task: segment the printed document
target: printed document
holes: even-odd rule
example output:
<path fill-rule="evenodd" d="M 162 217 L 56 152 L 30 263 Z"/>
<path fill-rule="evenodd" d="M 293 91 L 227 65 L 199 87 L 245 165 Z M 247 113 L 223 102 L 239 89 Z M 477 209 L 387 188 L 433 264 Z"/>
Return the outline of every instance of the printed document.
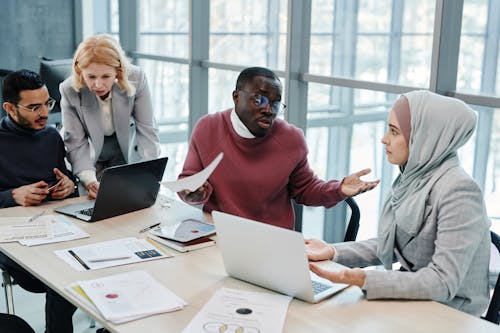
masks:
<path fill-rule="evenodd" d="M 93 303 L 77 282 L 75 282 L 66 287 L 66 288 L 70 293 L 76 297 L 93 311 L 100 313 L 99 312 L 99 311 Z M 128 321 L 130 321 L 144 317 L 142 316 L 128 316 L 130 317 L 120 319 L 118 320 L 114 320 L 113 323 L 119 324 Z"/>
<path fill-rule="evenodd" d="M 39 218 L 39 219 L 46 218 L 50 218 L 51 222 L 51 226 L 53 238 L 26 239 L 18 241 L 23 245 L 27 246 L 31 246 L 51 243 L 60 242 L 83 238 L 89 237 L 89 235 L 78 227 L 78 226 L 71 221 L 65 217 L 61 215 L 47 215 Z"/>
<path fill-rule="evenodd" d="M 223 153 L 221 152 L 206 168 L 199 172 L 193 175 L 174 181 L 164 181 L 160 183 L 169 189 L 173 192 L 179 192 L 183 190 L 188 190 L 192 192 L 202 186 L 212 173 L 222 159 Z"/>
<path fill-rule="evenodd" d="M 45 239 L 52 238 L 51 220 L 50 216 L 39 216 L 35 221 L 30 221 L 30 217 L 4 217 L 0 218 L 0 242 L 11 242 L 34 239 Z"/>
<path fill-rule="evenodd" d="M 146 261 L 171 257 L 173 255 L 166 251 L 157 247 L 147 240 L 133 237 L 124 238 L 77 247 L 54 251 L 55 254 L 76 270 L 80 271 L 87 270 L 91 270 Z"/>
<path fill-rule="evenodd" d="M 120 323 L 156 314 L 161 313 L 175 311 L 183 308 L 187 303 L 152 277 L 148 272 L 142 271 L 133 271 L 129 272 L 91 280 L 76 282 L 105 319 L 116 323 Z"/>
<path fill-rule="evenodd" d="M 234 332 L 257 333 L 263 332 L 270 333 L 275 333 L 282 332 L 287 310 L 290 302 L 292 298 L 284 295 L 260 292 L 255 292 L 225 288 L 221 288 L 210 299 L 182 332 L 187 333 L 212 332 Z"/>

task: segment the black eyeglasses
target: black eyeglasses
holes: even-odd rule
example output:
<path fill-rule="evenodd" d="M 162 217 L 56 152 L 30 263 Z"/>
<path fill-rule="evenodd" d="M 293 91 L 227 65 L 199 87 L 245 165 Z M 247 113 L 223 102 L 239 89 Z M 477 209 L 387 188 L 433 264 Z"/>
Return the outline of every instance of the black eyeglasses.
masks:
<path fill-rule="evenodd" d="M 31 112 L 40 114 L 42 112 L 42 108 L 45 107 L 50 111 L 54 108 L 56 102 L 54 99 L 50 98 L 49 99 L 46 103 L 42 104 L 38 104 L 30 106 L 25 106 L 18 104 L 16 104 L 16 106 L 22 108 Z"/>
<path fill-rule="evenodd" d="M 278 114 L 285 110 L 287 106 L 279 101 L 270 102 L 269 98 L 263 95 L 256 93 L 249 92 L 241 89 L 238 90 L 248 94 L 252 94 L 252 98 L 256 106 L 264 108 L 270 105 L 270 111 L 274 114 Z"/>

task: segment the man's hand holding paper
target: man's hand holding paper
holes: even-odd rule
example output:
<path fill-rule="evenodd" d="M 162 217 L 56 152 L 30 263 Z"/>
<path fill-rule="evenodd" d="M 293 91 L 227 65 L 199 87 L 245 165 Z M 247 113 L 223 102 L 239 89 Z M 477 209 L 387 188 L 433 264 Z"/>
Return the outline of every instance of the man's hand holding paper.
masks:
<path fill-rule="evenodd" d="M 185 201 L 191 203 L 197 203 L 203 201 L 206 195 L 206 194 L 209 184 L 207 181 L 195 191 L 185 190 L 181 191 L 181 194 Z"/>

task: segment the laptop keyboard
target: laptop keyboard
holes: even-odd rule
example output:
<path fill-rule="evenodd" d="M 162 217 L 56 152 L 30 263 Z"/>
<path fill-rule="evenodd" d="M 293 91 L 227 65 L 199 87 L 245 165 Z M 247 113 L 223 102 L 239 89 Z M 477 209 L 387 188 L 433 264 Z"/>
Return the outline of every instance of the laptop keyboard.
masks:
<path fill-rule="evenodd" d="M 92 216 L 93 211 L 94 207 L 92 207 L 90 208 L 85 209 L 75 212 L 78 214 L 80 214 L 88 216 Z"/>
<path fill-rule="evenodd" d="M 313 292 L 314 295 L 318 294 L 330 288 L 331 288 L 331 286 L 317 281 L 310 281 L 312 282 Z"/>

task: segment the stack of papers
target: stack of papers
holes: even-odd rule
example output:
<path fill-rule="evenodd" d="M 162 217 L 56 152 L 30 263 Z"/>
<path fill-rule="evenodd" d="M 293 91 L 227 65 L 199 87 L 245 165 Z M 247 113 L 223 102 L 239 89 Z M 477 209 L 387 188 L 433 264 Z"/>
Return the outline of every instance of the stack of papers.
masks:
<path fill-rule="evenodd" d="M 159 244 L 167 246 L 176 250 L 180 252 L 187 252 L 215 245 L 215 240 L 207 237 L 203 237 L 187 242 L 179 242 L 172 240 L 160 237 L 150 234 L 148 237 Z"/>
<path fill-rule="evenodd" d="M 28 217 L 8 217 L 0 218 L 0 242 L 11 242 L 38 239 L 47 239 L 52 238 L 51 220 L 49 216 L 42 216 L 33 221 Z"/>
<path fill-rule="evenodd" d="M 154 245 L 150 240 L 140 239 L 133 237 L 124 238 L 97 243 L 61 250 L 54 251 L 55 254 L 76 270 L 81 271 L 98 269 L 115 266 L 140 262 L 165 258 L 171 257 L 173 255 L 164 249 Z"/>
<path fill-rule="evenodd" d="M 171 224 L 162 224 L 158 227 L 149 231 L 150 234 L 160 237 L 173 240 L 179 242 L 188 242 L 194 240 L 198 238 L 204 237 L 215 233 L 215 227 L 213 224 L 204 222 L 193 218 L 188 218 L 177 223 Z"/>
<path fill-rule="evenodd" d="M 0 218 L 0 242 L 12 242 L 17 241 L 21 244 L 27 246 L 31 246 L 65 241 L 88 237 L 90 236 L 75 225 L 75 224 L 63 216 L 55 215 L 40 215 L 35 219 L 28 217 L 14 217 Z"/>
<path fill-rule="evenodd" d="M 187 218 L 177 223 L 169 224 L 161 224 L 156 228 L 150 229 L 148 237 L 158 243 L 169 247 L 181 252 L 191 251 L 214 245 L 216 240 L 206 237 L 215 233 L 215 227 L 213 224 L 204 222 L 193 218 Z"/>
<path fill-rule="evenodd" d="M 26 246 L 32 246 L 53 243 L 66 241 L 84 238 L 89 237 L 89 234 L 80 229 L 77 225 L 65 217 L 61 215 L 49 215 L 38 218 L 37 220 L 49 219 L 51 222 L 50 224 L 52 236 L 51 238 L 45 238 L 29 239 L 20 240 L 19 243 Z"/>
<path fill-rule="evenodd" d="M 71 293 L 90 306 L 95 309 L 107 320 L 117 324 L 145 317 L 156 314 L 174 311 L 182 309 L 187 303 L 167 288 L 154 279 L 150 274 L 144 271 L 132 271 L 125 273 L 119 274 L 97 279 L 76 282 L 67 288 Z"/>

